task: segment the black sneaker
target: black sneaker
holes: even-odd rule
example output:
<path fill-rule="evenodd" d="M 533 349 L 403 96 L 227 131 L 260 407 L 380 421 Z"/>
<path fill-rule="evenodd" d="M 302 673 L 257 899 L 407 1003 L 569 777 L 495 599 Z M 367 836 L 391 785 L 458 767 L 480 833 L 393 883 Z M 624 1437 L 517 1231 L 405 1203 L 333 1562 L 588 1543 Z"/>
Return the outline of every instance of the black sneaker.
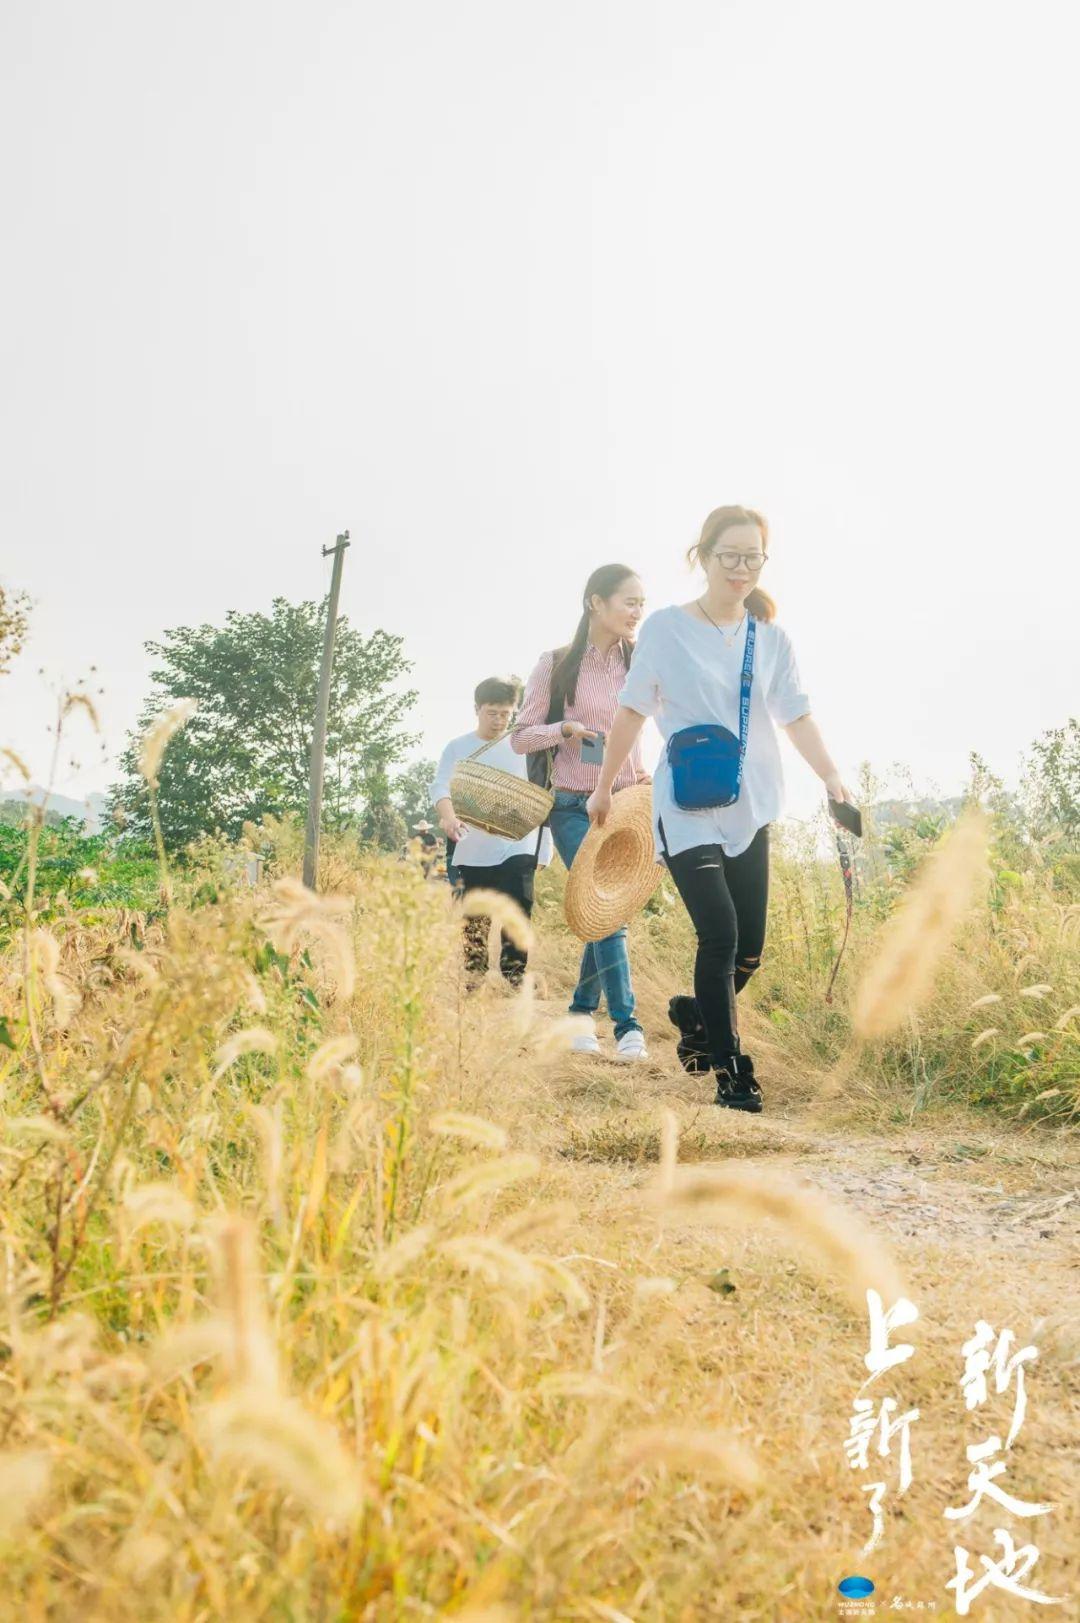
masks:
<path fill-rule="evenodd" d="M 753 1074 L 753 1062 L 749 1055 L 739 1053 L 730 1057 L 726 1066 L 716 1068 L 717 1090 L 716 1105 L 752 1113 L 760 1113 L 762 1109 L 762 1097 L 760 1087 Z"/>
<path fill-rule="evenodd" d="M 677 1049 L 678 1058 L 684 1069 L 691 1074 L 703 1074 L 712 1070 L 712 1060 L 696 1000 L 693 996 L 676 995 L 669 1000 L 668 1018 L 681 1034 Z"/>

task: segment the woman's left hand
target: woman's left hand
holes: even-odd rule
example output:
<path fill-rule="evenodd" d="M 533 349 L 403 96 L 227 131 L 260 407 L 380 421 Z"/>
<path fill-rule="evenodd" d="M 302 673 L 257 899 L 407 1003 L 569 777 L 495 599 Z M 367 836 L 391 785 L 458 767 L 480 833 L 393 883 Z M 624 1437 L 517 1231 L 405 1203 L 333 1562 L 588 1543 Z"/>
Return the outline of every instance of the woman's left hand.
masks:
<path fill-rule="evenodd" d="M 824 779 L 824 785 L 830 798 L 836 801 L 854 804 L 854 800 L 837 772 Z"/>

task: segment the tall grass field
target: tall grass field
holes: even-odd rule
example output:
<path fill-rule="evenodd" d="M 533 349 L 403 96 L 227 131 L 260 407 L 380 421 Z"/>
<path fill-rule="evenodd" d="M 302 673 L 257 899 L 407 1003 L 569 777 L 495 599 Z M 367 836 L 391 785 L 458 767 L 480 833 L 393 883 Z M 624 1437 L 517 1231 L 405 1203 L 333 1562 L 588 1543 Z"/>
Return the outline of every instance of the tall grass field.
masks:
<path fill-rule="evenodd" d="M 666 1000 L 692 985 L 693 937 L 672 886 L 664 882 L 630 930 L 631 964 L 652 1058 L 638 1067 L 571 1054 L 567 1005 L 580 949 L 561 918 L 562 869 L 542 874 L 533 921 L 504 920 L 532 943 L 525 987 L 464 989 L 460 913 L 414 852 L 401 861 L 341 838 L 324 844 L 317 894 L 301 886 L 299 829 L 269 822 L 248 832 L 267 865 L 255 890 L 238 882 L 228 851 L 207 845 L 194 865 L 141 867 L 122 903 L 90 863 L 59 873 L 46 829 L 32 827 L 5 870 L 0 912 L 0 1617 L 149 1623 L 225 1619 L 812 1619 L 837 1617 L 837 1580 L 869 1570 L 883 1611 L 898 1593 L 951 1617 L 956 1529 L 941 1512 L 967 1498 L 960 1348 L 980 1316 L 1037 1344 L 1024 1440 L 1011 1451 L 1010 1490 L 1058 1507 L 1034 1528 L 1042 1557 L 1029 1579 L 1076 1617 L 1079 1324 L 1057 1231 L 963 1228 L 968 1201 L 1056 1199 L 1068 1218 L 1080 1087 L 1080 880 L 1075 862 L 1027 835 L 977 782 L 958 820 L 868 833 L 857 856 L 851 934 L 830 1002 L 824 997 L 846 920 L 840 869 L 819 834 L 776 831 L 766 958 L 740 1003 L 766 1102 L 759 1118 L 717 1109 L 708 1082 L 680 1070 Z M 867 1496 L 842 1447 L 867 1348 L 866 1290 L 916 1301 L 918 1354 L 904 1370 L 903 1400 L 920 1409 L 912 1489 L 889 1503 L 885 1539 L 869 1557 Z M 884 1197 L 917 1167 L 939 1203 L 909 1232 Z M 987 1509 L 963 1530 L 972 1552 L 994 1550 Z M 1029 1616 L 1029 1605 L 989 1594 L 973 1615 Z"/>

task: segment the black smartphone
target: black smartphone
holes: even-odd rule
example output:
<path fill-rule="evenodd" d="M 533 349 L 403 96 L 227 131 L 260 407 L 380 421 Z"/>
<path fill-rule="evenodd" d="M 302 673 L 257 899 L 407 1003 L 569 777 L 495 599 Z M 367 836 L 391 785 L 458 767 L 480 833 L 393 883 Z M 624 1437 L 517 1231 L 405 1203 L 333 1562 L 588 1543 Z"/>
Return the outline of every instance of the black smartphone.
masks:
<path fill-rule="evenodd" d="M 603 761 L 605 742 L 605 734 L 599 731 L 593 739 L 583 738 L 581 742 L 581 760 L 586 763 L 600 765 Z"/>
<path fill-rule="evenodd" d="M 862 818 L 860 809 L 847 801 L 839 802 L 835 800 L 830 796 L 828 800 L 829 809 L 832 816 L 837 823 L 856 837 L 862 837 Z"/>

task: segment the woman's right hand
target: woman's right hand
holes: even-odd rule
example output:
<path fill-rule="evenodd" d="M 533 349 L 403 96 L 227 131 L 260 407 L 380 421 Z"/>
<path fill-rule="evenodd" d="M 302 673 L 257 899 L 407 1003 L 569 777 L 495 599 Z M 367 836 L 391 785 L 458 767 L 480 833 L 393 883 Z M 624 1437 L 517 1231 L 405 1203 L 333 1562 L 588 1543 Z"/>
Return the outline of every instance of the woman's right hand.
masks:
<path fill-rule="evenodd" d="M 440 826 L 445 834 L 456 843 L 464 839 L 468 831 L 466 826 L 457 818 L 456 814 L 445 814 L 440 816 Z"/>
<path fill-rule="evenodd" d="M 603 827 L 612 805 L 612 791 L 598 786 L 591 794 L 586 802 L 586 809 L 591 822 L 595 822 L 597 826 Z"/>
<path fill-rule="evenodd" d="M 582 741 L 586 739 L 591 740 L 596 737 L 595 731 L 588 729 L 581 722 L 568 720 L 563 723 L 562 730 L 562 738 L 568 742 L 572 740 Z"/>

